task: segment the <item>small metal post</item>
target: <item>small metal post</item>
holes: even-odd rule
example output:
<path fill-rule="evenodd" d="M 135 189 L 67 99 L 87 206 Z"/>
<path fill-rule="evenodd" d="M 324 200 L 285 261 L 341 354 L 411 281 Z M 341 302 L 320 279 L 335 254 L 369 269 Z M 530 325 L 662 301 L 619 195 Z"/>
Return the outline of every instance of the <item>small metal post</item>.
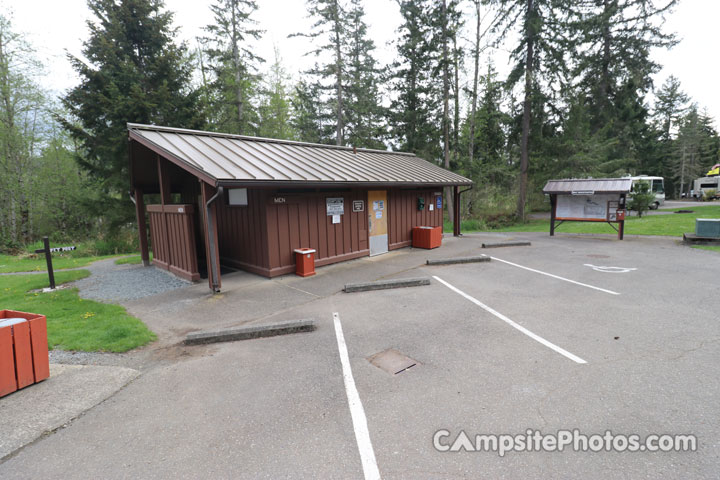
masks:
<path fill-rule="evenodd" d="M 45 253 L 50 285 L 51 290 L 56 288 L 53 269 L 52 263 L 52 259 L 49 242 L 49 239 L 46 235 L 43 239 Z"/>

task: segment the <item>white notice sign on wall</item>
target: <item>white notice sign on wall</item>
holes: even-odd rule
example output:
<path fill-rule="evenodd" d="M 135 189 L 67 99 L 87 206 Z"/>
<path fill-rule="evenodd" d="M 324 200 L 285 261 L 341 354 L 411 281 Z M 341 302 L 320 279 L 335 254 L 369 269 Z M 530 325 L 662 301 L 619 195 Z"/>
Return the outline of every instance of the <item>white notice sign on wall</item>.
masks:
<path fill-rule="evenodd" d="M 326 198 L 326 215 L 340 215 L 344 214 L 344 198 L 340 197 L 335 198 Z"/>

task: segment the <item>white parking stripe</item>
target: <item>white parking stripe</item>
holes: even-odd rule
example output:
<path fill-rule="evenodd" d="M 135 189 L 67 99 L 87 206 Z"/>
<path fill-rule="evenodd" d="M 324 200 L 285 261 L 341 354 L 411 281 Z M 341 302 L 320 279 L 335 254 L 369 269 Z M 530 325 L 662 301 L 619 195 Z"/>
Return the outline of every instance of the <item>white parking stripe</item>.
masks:
<path fill-rule="evenodd" d="M 500 313 L 471 296 L 438 277 L 433 275 L 433 278 L 457 293 L 479 306 L 486 311 L 490 313 L 531 338 L 579 364 L 586 364 L 586 361 L 541 337 L 537 335 Z"/>
<path fill-rule="evenodd" d="M 586 284 L 572 280 L 552 274 L 524 266 L 511 262 L 495 257 L 491 257 L 491 259 L 533 272 L 548 276 L 557 279 L 578 285 L 596 290 L 615 295 L 620 295 L 620 293 Z"/>
<path fill-rule="evenodd" d="M 347 349 L 338 313 L 336 311 L 333 315 L 334 325 L 343 372 L 343 377 L 354 429 L 356 440 L 361 458 L 362 465 L 365 479 L 370 480 L 381 479 L 370 437 L 365 414 L 354 380 L 352 373 Z"/>

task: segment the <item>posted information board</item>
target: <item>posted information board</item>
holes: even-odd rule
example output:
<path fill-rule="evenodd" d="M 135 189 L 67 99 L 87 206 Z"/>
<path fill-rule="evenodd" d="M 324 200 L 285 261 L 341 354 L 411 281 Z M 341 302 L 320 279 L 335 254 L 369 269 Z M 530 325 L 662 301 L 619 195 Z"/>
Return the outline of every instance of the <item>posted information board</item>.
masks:
<path fill-rule="evenodd" d="M 567 219 L 577 219 L 606 220 L 608 215 L 608 202 L 618 203 L 618 194 L 599 194 L 597 195 L 558 195 L 557 200 L 556 219 L 560 220 Z"/>
<path fill-rule="evenodd" d="M 326 213 L 328 216 L 335 215 L 340 215 L 344 214 L 344 198 L 340 197 L 336 198 L 326 198 Z"/>

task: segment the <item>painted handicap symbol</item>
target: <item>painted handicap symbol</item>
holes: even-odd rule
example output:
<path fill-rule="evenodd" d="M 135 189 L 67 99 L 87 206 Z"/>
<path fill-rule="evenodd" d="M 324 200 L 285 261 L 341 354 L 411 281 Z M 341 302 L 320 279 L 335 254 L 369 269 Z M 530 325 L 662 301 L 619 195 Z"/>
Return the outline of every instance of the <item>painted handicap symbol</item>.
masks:
<path fill-rule="evenodd" d="M 585 264 L 583 265 L 591 268 L 596 271 L 606 273 L 625 273 L 636 270 L 638 268 L 620 267 L 600 266 L 596 266 L 591 264 Z"/>

